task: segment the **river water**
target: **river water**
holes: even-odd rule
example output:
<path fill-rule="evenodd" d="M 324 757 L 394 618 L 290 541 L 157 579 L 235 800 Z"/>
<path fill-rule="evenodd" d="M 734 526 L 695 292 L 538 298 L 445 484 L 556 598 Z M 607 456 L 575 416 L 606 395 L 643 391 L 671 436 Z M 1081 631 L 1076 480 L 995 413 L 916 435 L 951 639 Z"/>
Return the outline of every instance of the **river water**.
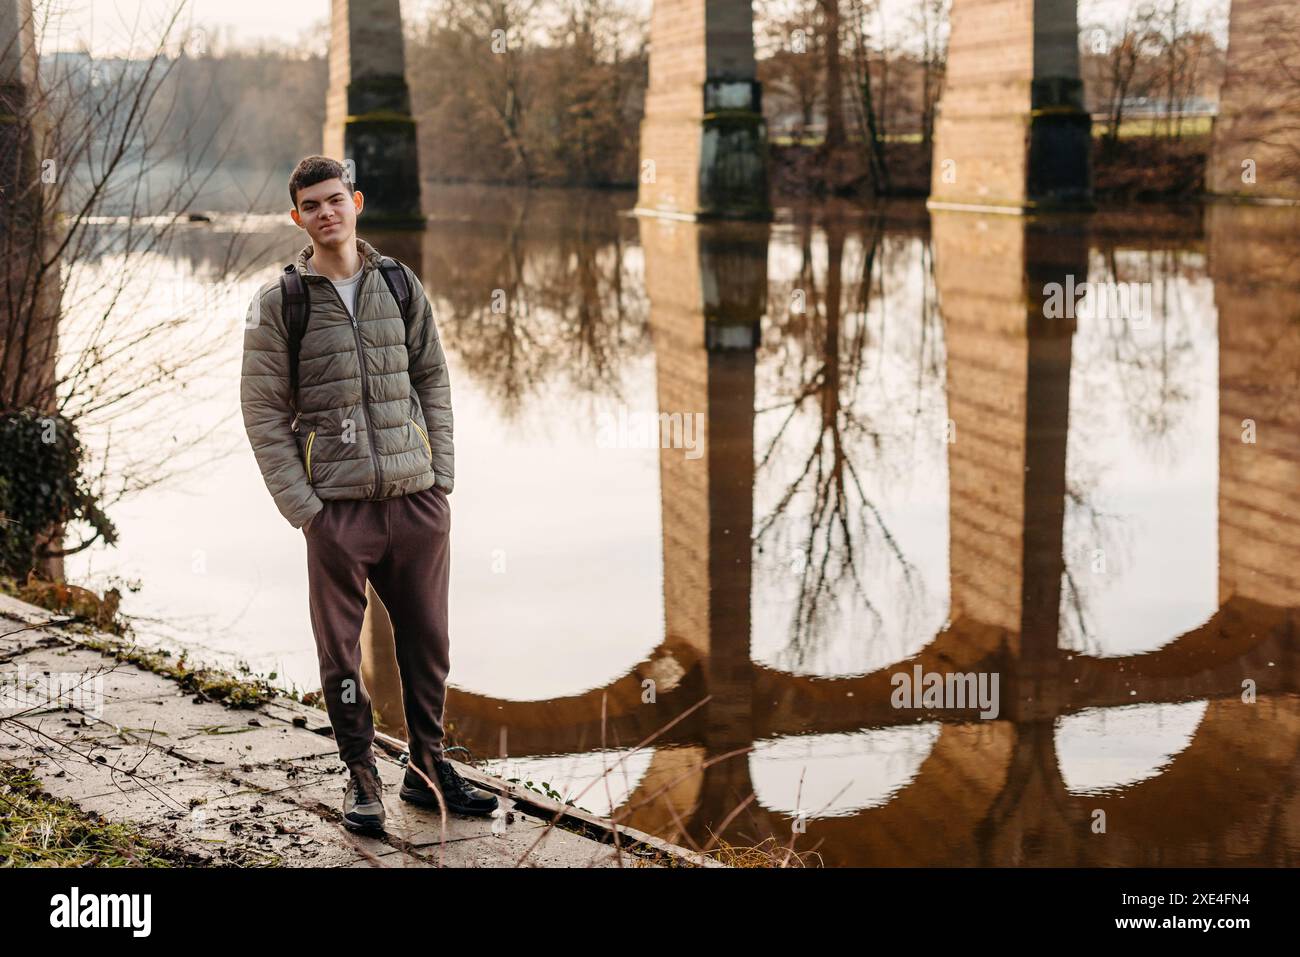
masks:
<path fill-rule="evenodd" d="M 926 211 L 923 204 L 782 206 L 774 224 L 713 226 L 631 218 L 632 194 L 437 186 L 422 235 L 360 235 L 416 269 L 432 299 L 449 362 L 455 422 L 449 734 L 490 770 L 552 787 L 581 806 L 686 844 L 777 842 L 832 865 L 1160 865 L 1293 863 L 1300 852 L 1300 707 L 1296 634 L 1300 584 L 1300 209 L 1230 207 L 1133 209 L 1037 218 Z M 296 253 L 306 236 L 276 216 L 188 225 L 127 284 L 124 326 L 175 321 L 165 352 L 196 360 L 180 378 L 147 390 L 112 431 L 87 429 L 90 444 L 111 449 L 105 480 L 162 468 L 171 478 L 112 505 L 121 541 L 68 560 L 73 580 L 138 579 L 125 604 L 143 634 L 224 666 L 240 662 L 300 690 L 319 685 L 306 601 L 305 540 L 273 508 L 245 438 L 237 400 L 242 323 L 251 293 Z M 73 343 L 103 294 L 71 309 L 65 341 Z M 233 238 L 256 267 L 231 277 L 222 256 Z M 401 705 L 377 694 L 383 725 L 401 735 Z M 960 674 L 986 697 L 954 700 Z M 123 264 L 108 257 L 90 268 L 111 277 Z M 923 698 L 931 674 L 950 693 Z"/>

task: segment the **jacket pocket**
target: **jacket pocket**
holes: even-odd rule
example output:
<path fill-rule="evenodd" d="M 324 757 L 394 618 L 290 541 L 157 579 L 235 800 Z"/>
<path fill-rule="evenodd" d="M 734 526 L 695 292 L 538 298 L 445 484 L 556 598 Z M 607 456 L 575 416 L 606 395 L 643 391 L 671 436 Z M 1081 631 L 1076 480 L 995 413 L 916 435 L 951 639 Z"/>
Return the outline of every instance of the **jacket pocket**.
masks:
<path fill-rule="evenodd" d="M 416 429 L 424 443 L 429 457 L 430 466 L 432 466 L 432 454 L 431 445 L 426 432 L 416 423 L 414 419 L 408 416 L 408 420 Z"/>
<path fill-rule="evenodd" d="M 312 481 L 312 464 L 311 460 L 313 443 L 316 436 L 316 430 L 312 430 L 309 434 L 305 448 L 305 459 L 307 479 L 309 483 Z"/>

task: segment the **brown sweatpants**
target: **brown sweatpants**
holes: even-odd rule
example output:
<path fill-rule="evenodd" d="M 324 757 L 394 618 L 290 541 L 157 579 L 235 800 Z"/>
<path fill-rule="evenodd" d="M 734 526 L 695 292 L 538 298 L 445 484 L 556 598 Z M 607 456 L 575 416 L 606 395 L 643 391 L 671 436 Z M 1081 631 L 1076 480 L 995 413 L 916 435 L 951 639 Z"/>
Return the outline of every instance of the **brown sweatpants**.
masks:
<path fill-rule="evenodd" d="M 310 617 L 317 646 L 323 694 L 342 760 L 350 766 L 371 761 L 374 732 L 371 700 L 362 683 L 360 637 L 366 602 L 365 584 L 368 578 L 390 615 L 403 695 L 403 705 L 410 743 L 411 762 L 433 777 L 432 759 L 442 757 L 445 684 L 449 668 L 448 604 L 450 507 L 446 493 L 435 487 L 384 500 L 327 500 L 304 533 L 307 543 Z"/>

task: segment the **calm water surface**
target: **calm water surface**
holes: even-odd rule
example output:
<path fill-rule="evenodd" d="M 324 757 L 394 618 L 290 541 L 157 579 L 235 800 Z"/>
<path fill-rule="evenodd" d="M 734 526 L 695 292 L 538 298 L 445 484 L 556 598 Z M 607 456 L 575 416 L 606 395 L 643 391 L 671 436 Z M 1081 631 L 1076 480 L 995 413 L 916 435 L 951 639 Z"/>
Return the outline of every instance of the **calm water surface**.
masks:
<path fill-rule="evenodd" d="M 740 807 L 721 833 L 736 845 L 791 838 L 830 865 L 1289 864 L 1300 856 L 1300 708 L 1296 635 L 1300 585 L 1300 211 L 1219 207 L 1040 219 L 929 212 L 919 205 L 786 207 L 771 226 L 708 226 L 627 218 L 632 195 L 437 187 L 422 236 L 361 235 L 416 268 L 433 300 L 453 383 L 457 462 L 453 517 L 451 726 L 456 740 L 495 771 L 549 784 L 586 807 L 647 831 L 702 845 Z M 145 634 L 312 689 L 319 681 L 306 604 L 305 541 L 273 508 L 246 442 L 237 404 L 241 326 L 250 293 L 301 248 L 303 234 L 268 217 L 247 223 L 266 265 L 237 283 L 221 282 L 220 248 L 233 224 L 191 226 L 155 263 L 133 323 L 189 308 L 174 348 L 214 347 L 217 353 L 113 436 L 114 462 L 167 460 L 176 476 L 113 507 L 122 542 L 69 561 L 70 576 L 140 579 L 127 604 Z M 893 707 L 894 674 L 996 673 L 999 710 Z M 1140 283 L 1151 309 L 1126 321 L 1091 310 L 1045 316 L 1044 288 L 1065 282 Z M 679 413 L 702 428 L 664 449 L 620 428 L 654 413 Z M 378 676 L 376 704 L 389 729 L 401 734 L 401 706 Z"/>

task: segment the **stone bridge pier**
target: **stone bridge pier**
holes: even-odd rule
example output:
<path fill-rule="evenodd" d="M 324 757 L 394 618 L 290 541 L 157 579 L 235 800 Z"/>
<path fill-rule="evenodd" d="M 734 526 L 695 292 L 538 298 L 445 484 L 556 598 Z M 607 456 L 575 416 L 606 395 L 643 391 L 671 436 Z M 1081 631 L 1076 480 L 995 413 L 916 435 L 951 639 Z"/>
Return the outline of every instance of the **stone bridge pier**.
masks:
<path fill-rule="evenodd" d="M 771 214 L 768 197 L 766 128 L 762 116 L 761 93 L 755 70 L 751 0 L 655 0 L 652 13 L 649 79 L 640 139 L 641 160 L 636 214 L 693 220 L 717 218 L 768 219 Z"/>
<path fill-rule="evenodd" d="M 1226 70 L 1207 176 L 1208 192 L 1245 199 L 1300 201 L 1300 4 L 1293 0 L 1232 0 Z"/>
<path fill-rule="evenodd" d="M 931 208 L 1017 213 L 1033 210 L 1088 207 L 1092 199 L 1092 137 L 1080 69 L 1077 0 L 953 0 L 947 72 L 936 119 L 930 204 Z M 751 0 L 655 0 L 652 13 L 649 82 L 641 131 L 641 166 L 636 213 L 677 218 L 768 217 L 766 137 L 754 60 Z M 1207 180 L 1208 192 L 1264 200 L 1300 200 L 1300 70 L 1300 4 L 1292 0 L 1232 0 L 1227 69 Z"/>
<path fill-rule="evenodd" d="M 1037 207 L 1077 205 L 1088 202 L 1091 192 L 1090 150 L 1092 125 L 1084 104 L 1079 66 L 1076 0 L 953 0 L 947 78 L 936 121 L 930 206 L 935 208 L 998 209 L 1009 213 Z"/>
<path fill-rule="evenodd" d="M 366 195 L 365 224 L 390 229 L 423 228 L 416 129 L 405 74 L 404 51 L 399 0 L 332 0 L 328 88 L 322 153 L 340 161 L 351 160 L 355 163 L 356 187 Z"/>

